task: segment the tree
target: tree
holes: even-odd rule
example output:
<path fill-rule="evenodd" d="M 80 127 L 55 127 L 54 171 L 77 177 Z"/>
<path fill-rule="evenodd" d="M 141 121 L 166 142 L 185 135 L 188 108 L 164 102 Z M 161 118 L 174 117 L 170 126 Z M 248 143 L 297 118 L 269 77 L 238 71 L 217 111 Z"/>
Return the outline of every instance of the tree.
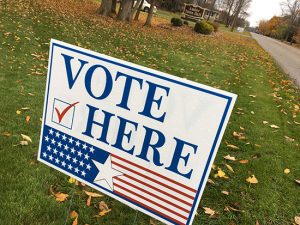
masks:
<path fill-rule="evenodd" d="M 100 7 L 97 9 L 97 13 L 101 14 L 102 15 L 107 16 L 111 13 L 112 7 L 112 0 L 102 0 Z"/>
<path fill-rule="evenodd" d="M 225 1 L 226 9 L 226 20 L 225 25 L 227 28 L 230 24 L 231 12 L 233 8 L 235 1 L 236 0 L 227 0 Z"/>
<path fill-rule="evenodd" d="M 213 0 L 212 4 L 211 5 L 209 15 L 207 19 L 207 21 L 209 21 L 212 14 L 212 12 L 215 6 L 217 0 Z"/>
<path fill-rule="evenodd" d="M 153 12 L 155 4 L 155 0 L 150 0 L 150 9 L 148 13 L 148 15 L 146 21 L 144 25 L 147 26 L 151 26 L 152 19 L 153 15 Z"/>
<path fill-rule="evenodd" d="M 142 0 L 137 0 L 137 2 L 135 2 L 135 4 L 131 11 L 129 19 L 129 21 L 130 23 L 133 19 L 134 14 L 138 12 L 137 11 L 139 7 L 141 4 L 140 4 Z"/>
<path fill-rule="evenodd" d="M 300 10 L 300 1 L 298 0 L 285 0 L 285 1 L 281 3 L 281 6 L 283 14 L 287 19 L 288 28 L 288 32 L 286 34 L 285 40 L 290 41 L 291 45 L 293 41 L 293 36 L 296 34 L 297 30 L 297 26 L 299 26 L 300 20 L 299 22 Z"/>
<path fill-rule="evenodd" d="M 140 3 L 140 4 L 134 18 L 134 20 L 138 21 L 139 19 L 140 12 L 141 12 L 144 1 L 145 0 L 142 0 Z"/>
<path fill-rule="evenodd" d="M 129 21 L 130 15 L 132 9 L 133 3 L 135 1 L 131 0 L 122 0 L 119 11 L 117 17 L 119 20 L 124 21 Z"/>
<path fill-rule="evenodd" d="M 249 4 L 250 4 L 252 0 L 238 0 L 237 5 L 233 19 L 231 30 L 231 32 L 233 32 L 240 14 L 241 12 L 246 10 L 249 6 Z"/>
<path fill-rule="evenodd" d="M 111 13 L 112 15 L 116 15 L 117 13 L 116 12 L 117 0 L 112 0 Z"/>

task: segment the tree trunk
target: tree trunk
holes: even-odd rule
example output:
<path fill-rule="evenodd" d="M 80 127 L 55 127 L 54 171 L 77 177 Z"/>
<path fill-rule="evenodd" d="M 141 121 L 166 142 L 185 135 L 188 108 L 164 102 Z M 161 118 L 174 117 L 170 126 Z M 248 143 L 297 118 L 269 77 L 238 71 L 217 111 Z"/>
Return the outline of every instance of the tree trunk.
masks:
<path fill-rule="evenodd" d="M 230 14 L 235 1 L 233 0 L 232 1 L 228 10 L 226 20 L 226 25 L 224 26 L 228 27 L 230 23 Z"/>
<path fill-rule="evenodd" d="M 241 10 L 243 6 L 245 0 L 239 0 L 239 2 L 238 7 L 233 19 L 231 30 L 231 32 L 233 32 L 236 25 L 236 22 L 239 16 Z"/>
<path fill-rule="evenodd" d="M 118 14 L 116 12 L 116 10 L 117 0 L 112 0 L 111 14 L 114 15 Z"/>
<path fill-rule="evenodd" d="M 112 6 L 112 0 L 102 0 L 100 7 L 97 9 L 97 13 L 102 15 L 107 16 L 110 14 Z"/>
<path fill-rule="evenodd" d="M 144 0 L 142 0 L 136 13 L 135 16 L 134 20 L 138 21 L 139 20 L 139 16 L 144 2 Z"/>
<path fill-rule="evenodd" d="M 137 1 L 134 6 L 132 10 L 131 11 L 129 19 L 129 21 L 130 23 L 133 19 L 134 15 L 137 11 L 139 7 L 142 0 L 137 0 Z"/>
<path fill-rule="evenodd" d="M 130 20 L 129 19 L 132 8 L 133 0 L 122 0 L 120 8 L 118 14 L 117 18 L 122 21 Z"/>
<path fill-rule="evenodd" d="M 216 0 L 214 0 L 210 8 L 209 17 L 208 15 L 207 21 L 209 21 L 213 10 L 216 2 Z"/>
<path fill-rule="evenodd" d="M 144 25 L 145 26 L 151 26 L 152 16 L 153 18 L 153 12 L 155 4 L 155 0 L 151 0 L 150 5 L 151 3 L 150 9 L 148 13 L 147 19 Z"/>

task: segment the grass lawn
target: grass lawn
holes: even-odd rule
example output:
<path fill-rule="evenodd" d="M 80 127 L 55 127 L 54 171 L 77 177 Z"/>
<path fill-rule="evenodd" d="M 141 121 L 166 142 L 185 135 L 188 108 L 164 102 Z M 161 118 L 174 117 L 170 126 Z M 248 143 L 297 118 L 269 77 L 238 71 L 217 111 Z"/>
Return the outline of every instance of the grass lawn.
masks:
<path fill-rule="evenodd" d="M 300 180 L 300 121 L 299 106 L 300 94 L 293 84 L 268 55 L 250 38 L 227 32 L 221 32 L 216 35 L 206 37 L 194 34 L 191 28 L 187 27 L 172 29 L 142 27 L 138 22 L 132 26 L 92 14 L 98 5 L 90 1 L 68 0 L 22 0 L 0 1 L 0 92 L 1 100 L 0 114 L 0 225 L 29 224 L 27 225 L 64 224 L 69 206 L 79 214 L 79 224 L 123 225 L 134 224 L 136 211 L 108 197 L 94 198 L 90 207 L 86 206 L 86 196 L 83 191 L 92 189 L 76 185 L 73 198 L 58 204 L 49 190 L 52 185 L 54 190 L 72 195 L 73 185 L 68 182 L 68 177 L 36 161 L 39 139 L 47 68 L 49 41 L 53 38 L 90 49 L 105 54 L 166 72 L 174 75 L 229 91 L 238 94 L 238 99 L 221 145 L 210 177 L 215 184 L 207 184 L 194 224 L 214 224 L 218 225 L 249 224 L 274 224 L 283 225 L 293 224 L 294 217 L 300 214 L 300 186 L 294 179 Z M 98 213 L 98 203 L 102 199 L 113 210 L 102 218 L 93 217 Z M 27 146 L 17 145 L 21 139 L 20 134 L 30 135 L 32 142 Z M 149 224 L 149 217 L 138 212 L 136 224 Z M 226 173 L 229 179 L 213 177 L 219 167 Z M 202 207 L 209 207 L 217 212 L 213 217 L 205 215 Z M 249 184 L 245 179 L 254 174 L 258 180 L 258 184 Z M 229 161 L 222 158 L 228 154 L 235 157 L 238 161 Z M 290 169 L 290 174 L 283 173 L 286 168 Z M 236 145 L 240 149 L 231 149 L 231 145 Z M 230 195 L 224 195 L 220 191 L 228 191 Z M 235 172 L 230 171 L 226 165 L 230 165 Z M 154 24 L 161 23 L 158 16 Z M 69 218 L 66 224 L 73 224 Z M 277 129 L 269 126 L 276 125 Z"/>

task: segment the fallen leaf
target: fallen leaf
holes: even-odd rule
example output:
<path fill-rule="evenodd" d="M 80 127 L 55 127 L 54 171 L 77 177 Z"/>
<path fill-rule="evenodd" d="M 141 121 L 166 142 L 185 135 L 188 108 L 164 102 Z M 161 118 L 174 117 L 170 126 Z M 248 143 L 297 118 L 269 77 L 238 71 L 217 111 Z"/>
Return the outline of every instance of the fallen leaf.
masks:
<path fill-rule="evenodd" d="M 12 134 L 10 132 L 6 131 L 5 130 L 2 134 L 3 136 L 10 137 Z"/>
<path fill-rule="evenodd" d="M 64 202 L 69 196 L 70 195 L 66 194 L 60 192 L 56 192 L 58 193 L 54 193 L 54 197 L 55 197 L 57 202 Z"/>
<path fill-rule="evenodd" d="M 235 157 L 228 155 L 223 157 L 225 158 L 223 159 L 231 160 L 232 161 L 236 161 Z"/>
<path fill-rule="evenodd" d="M 277 129 L 281 128 L 278 126 L 273 124 L 269 126 L 272 128 Z"/>
<path fill-rule="evenodd" d="M 211 217 L 216 214 L 216 212 L 210 208 L 206 207 L 203 207 L 204 211 L 205 209 L 204 213 L 208 215 L 210 215 L 210 217 Z"/>
<path fill-rule="evenodd" d="M 207 182 L 211 184 L 215 184 L 215 183 L 212 179 L 208 179 Z"/>
<path fill-rule="evenodd" d="M 23 141 L 25 140 L 21 141 L 20 140 L 20 145 L 23 146 L 27 146 L 28 145 L 28 141 Z"/>
<path fill-rule="evenodd" d="M 230 165 L 226 164 L 225 164 L 228 169 L 229 170 L 234 173 L 234 171 L 232 167 Z"/>
<path fill-rule="evenodd" d="M 284 173 L 287 174 L 291 173 L 290 172 L 290 169 L 286 168 L 285 170 L 284 168 Z"/>
<path fill-rule="evenodd" d="M 236 146 L 231 144 L 228 144 L 227 147 L 238 150 L 240 148 Z"/>
<path fill-rule="evenodd" d="M 296 140 L 287 136 L 283 136 L 285 137 L 287 141 L 294 142 Z"/>
<path fill-rule="evenodd" d="M 70 214 L 70 218 L 75 220 L 73 221 L 72 225 L 77 225 L 78 223 L 78 214 L 74 209 Z"/>
<path fill-rule="evenodd" d="M 227 176 L 226 175 L 219 167 L 217 174 L 214 175 L 215 178 L 218 177 L 226 179 L 230 178 Z"/>
<path fill-rule="evenodd" d="M 239 163 L 244 164 L 246 164 L 250 161 L 248 160 L 240 160 Z"/>
<path fill-rule="evenodd" d="M 221 191 L 221 193 L 225 195 L 229 195 L 229 192 L 227 191 Z"/>
<path fill-rule="evenodd" d="M 268 124 L 270 122 L 266 121 L 263 121 L 263 124 Z"/>
<path fill-rule="evenodd" d="M 294 181 L 300 185 L 300 180 L 296 180 Z"/>
<path fill-rule="evenodd" d="M 92 192 L 84 191 L 86 195 L 93 197 L 103 197 L 103 195 L 96 193 Z"/>
<path fill-rule="evenodd" d="M 254 95 L 249 95 L 250 97 L 255 98 L 257 97 Z"/>
<path fill-rule="evenodd" d="M 29 136 L 22 134 L 21 133 L 22 138 L 27 141 L 30 142 L 32 142 L 31 138 Z"/>
<path fill-rule="evenodd" d="M 29 110 L 31 108 L 27 107 L 23 107 L 20 109 L 25 110 Z"/>
<path fill-rule="evenodd" d="M 99 204 L 99 208 L 100 212 L 99 211 L 98 216 L 102 217 L 103 216 L 110 212 L 112 210 L 108 208 L 107 204 L 103 201 L 102 200 Z"/>
<path fill-rule="evenodd" d="M 87 206 L 90 206 L 91 204 L 91 198 L 93 197 L 89 196 L 88 197 L 86 203 Z"/>
<path fill-rule="evenodd" d="M 16 110 L 16 114 L 19 115 L 22 113 L 20 110 Z"/>
<path fill-rule="evenodd" d="M 75 183 L 76 186 L 80 185 L 79 184 L 79 183 L 75 178 L 71 177 L 70 177 L 68 181 L 68 182 L 72 184 L 73 183 Z"/>
<path fill-rule="evenodd" d="M 30 116 L 26 116 L 26 119 L 25 119 L 27 123 L 29 123 L 31 118 Z"/>
<path fill-rule="evenodd" d="M 300 216 L 295 216 L 294 220 L 297 225 L 300 225 Z"/>
<path fill-rule="evenodd" d="M 152 225 L 156 225 L 156 224 L 152 218 L 150 218 L 149 224 Z"/>
<path fill-rule="evenodd" d="M 248 182 L 252 184 L 257 184 L 258 182 L 257 177 L 256 179 L 255 175 L 253 175 L 249 177 L 245 180 Z"/>
<path fill-rule="evenodd" d="M 233 132 L 233 136 L 238 139 L 241 140 L 246 140 L 246 138 L 243 133 L 237 132 Z"/>
<path fill-rule="evenodd" d="M 239 210 L 234 208 L 230 206 L 225 206 L 224 211 L 229 211 L 227 212 L 231 211 L 240 212 L 246 212 L 243 210 Z"/>
<path fill-rule="evenodd" d="M 261 224 L 257 221 L 259 220 L 257 220 L 255 225 L 259 225 Z"/>

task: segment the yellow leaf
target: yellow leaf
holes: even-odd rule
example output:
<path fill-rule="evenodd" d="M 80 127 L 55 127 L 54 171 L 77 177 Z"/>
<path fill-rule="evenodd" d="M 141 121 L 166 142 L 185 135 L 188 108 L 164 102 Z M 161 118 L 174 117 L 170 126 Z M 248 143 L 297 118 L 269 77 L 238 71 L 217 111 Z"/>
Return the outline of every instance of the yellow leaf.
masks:
<path fill-rule="evenodd" d="M 208 215 L 210 215 L 210 217 L 216 214 L 216 212 L 210 208 L 206 207 L 203 207 L 204 211 L 205 209 L 204 213 Z"/>
<path fill-rule="evenodd" d="M 263 124 L 268 124 L 268 121 L 263 121 Z"/>
<path fill-rule="evenodd" d="M 111 209 L 107 209 L 109 210 L 104 210 L 100 212 L 99 211 L 99 216 L 104 216 L 105 215 L 111 211 Z"/>
<path fill-rule="evenodd" d="M 93 197 L 103 197 L 103 195 L 96 193 L 92 192 L 84 191 L 86 195 Z"/>
<path fill-rule="evenodd" d="M 215 183 L 212 179 L 208 179 L 207 182 L 211 184 L 215 184 Z"/>
<path fill-rule="evenodd" d="M 296 180 L 294 181 L 300 185 L 300 180 Z"/>
<path fill-rule="evenodd" d="M 22 134 L 21 133 L 22 138 L 27 141 L 30 142 L 32 142 L 31 138 L 29 136 Z"/>
<path fill-rule="evenodd" d="M 67 199 L 69 195 L 67 194 L 62 193 L 60 192 L 56 192 L 58 193 L 54 193 L 54 196 L 57 202 L 64 202 L 66 199 L 67 201 Z"/>
<path fill-rule="evenodd" d="M 23 146 L 27 146 L 28 145 L 28 141 L 20 141 L 20 145 Z"/>
<path fill-rule="evenodd" d="M 31 118 L 29 115 L 25 117 L 27 118 L 25 119 L 27 123 L 29 123 Z"/>
<path fill-rule="evenodd" d="M 225 195 L 229 195 L 229 192 L 227 191 L 221 191 L 221 193 Z"/>
<path fill-rule="evenodd" d="M 16 114 L 19 115 L 22 113 L 20 110 L 16 110 Z"/>
<path fill-rule="evenodd" d="M 269 126 L 272 128 L 277 129 L 281 128 L 278 126 L 273 124 Z"/>
<path fill-rule="evenodd" d="M 112 210 L 108 208 L 107 204 L 103 201 L 102 200 L 99 204 L 99 208 L 100 212 L 99 211 L 98 216 L 103 216 L 107 214 L 107 213 L 111 211 Z"/>
<path fill-rule="evenodd" d="M 6 131 L 5 130 L 2 134 L 3 136 L 10 137 L 12 134 L 10 132 Z"/>
<path fill-rule="evenodd" d="M 223 157 L 225 158 L 223 159 L 231 160 L 232 161 L 236 161 L 235 157 L 228 155 Z"/>
<path fill-rule="evenodd" d="M 74 220 L 72 224 L 73 225 L 77 225 L 78 223 L 78 213 L 77 212 L 73 210 L 70 214 L 70 218 L 73 219 L 74 219 Z"/>
<path fill-rule="evenodd" d="M 252 184 L 257 184 L 258 182 L 257 177 L 256 179 L 255 175 L 253 175 L 249 177 L 245 180 L 248 182 Z"/>
<path fill-rule="evenodd" d="M 234 172 L 233 168 L 229 165 L 227 164 L 225 164 L 228 169 L 232 172 Z"/>
<path fill-rule="evenodd" d="M 300 216 L 295 216 L 294 220 L 297 225 L 300 225 Z"/>
<path fill-rule="evenodd" d="M 90 206 L 91 202 L 91 198 L 93 197 L 89 196 L 88 197 L 86 203 L 87 206 Z"/>
<path fill-rule="evenodd" d="M 239 163 L 244 164 L 246 164 L 250 161 L 248 160 L 240 160 Z"/>
<path fill-rule="evenodd" d="M 285 170 L 284 168 L 284 173 L 287 174 L 291 173 L 290 172 L 290 169 L 286 168 Z"/>
<path fill-rule="evenodd" d="M 218 172 L 218 173 L 214 175 L 216 179 L 216 177 L 218 177 L 226 179 L 230 178 L 227 176 L 226 175 L 219 167 Z"/>
<path fill-rule="evenodd" d="M 240 148 L 236 146 L 231 144 L 228 144 L 227 147 L 238 150 Z"/>

